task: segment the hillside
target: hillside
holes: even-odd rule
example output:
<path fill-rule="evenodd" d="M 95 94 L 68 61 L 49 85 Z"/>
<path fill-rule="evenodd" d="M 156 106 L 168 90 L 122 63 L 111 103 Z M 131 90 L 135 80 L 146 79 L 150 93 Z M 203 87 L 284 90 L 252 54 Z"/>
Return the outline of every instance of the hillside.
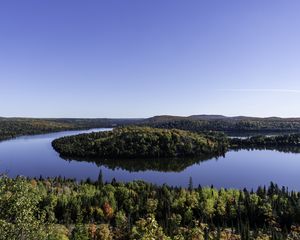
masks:
<path fill-rule="evenodd" d="M 263 118 L 239 116 L 233 117 L 228 117 L 220 115 L 194 115 L 186 117 L 180 116 L 162 115 L 149 118 L 129 118 L 125 119 L 119 118 L 115 119 L 107 118 L 95 118 L 91 119 L 77 118 L 47 118 L 43 119 L 35 118 L 10 118 L 0 117 L 0 140 L 8 139 L 23 135 L 39 134 L 57 131 L 86 129 L 93 128 L 108 128 L 131 125 L 170 129 L 174 128 L 184 130 L 200 133 L 214 131 L 219 131 L 234 135 L 237 134 L 246 134 L 259 133 L 261 134 L 273 132 L 300 132 L 300 118 L 281 118 L 275 117 Z"/>
<path fill-rule="evenodd" d="M 189 117 L 167 116 L 157 116 L 143 120 L 138 124 L 159 128 L 163 128 L 170 129 L 174 128 L 196 132 L 219 131 L 224 132 L 228 134 L 239 134 L 243 133 L 246 134 L 257 133 L 284 132 L 300 132 L 300 118 L 283 118 L 273 117 L 267 118 L 247 117 L 243 116 L 231 117 L 227 117 L 219 115 L 194 115 Z"/>
<path fill-rule="evenodd" d="M 140 119 L 106 119 L 102 118 L 96 119 L 78 119 L 74 118 L 56 119 L 48 119 L 26 118 L 0 118 L 0 141 L 3 140 L 12 138 L 23 135 L 27 135 L 40 134 L 59 131 L 70 130 L 74 130 L 94 128 L 102 128 L 109 127 L 107 128 L 115 127 L 121 125 L 126 125 L 136 123 Z"/>
<path fill-rule="evenodd" d="M 260 148 L 275 149 L 284 149 L 284 148 L 292 150 L 293 149 L 297 151 L 295 152 L 299 152 L 300 142 L 300 134 L 289 134 L 289 135 L 267 136 L 255 136 L 244 139 L 236 138 L 230 139 L 230 144 L 232 148 L 236 148 L 239 149 L 244 148 L 248 148 L 252 149 L 255 148 L 262 149 Z"/>

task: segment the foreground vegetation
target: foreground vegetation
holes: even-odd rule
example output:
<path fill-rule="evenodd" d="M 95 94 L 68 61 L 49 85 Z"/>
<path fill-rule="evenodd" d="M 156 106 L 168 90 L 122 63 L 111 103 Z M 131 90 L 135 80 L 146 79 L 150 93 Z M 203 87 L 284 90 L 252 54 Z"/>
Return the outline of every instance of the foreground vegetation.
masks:
<path fill-rule="evenodd" d="M 88 181 L 79 183 L 71 180 L 55 179 L 27 179 L 21 178 L 11 179 L 4 176 L 0 178 L 0 239 L 21 239 L 76 240 L 99 239 L 103 240 L 116 239 L 221 239 L 300 239 L 300 192 L 291 192 L 272 183 L 269 188 L 259 188 L 256 192 L 244 190 L 205 188 L 193 188 L 191 179 L 188 189 L 154 185 L 139 181 L 126 183 L 119 183 L 114 180 L 110 183 L 103 183 L 101 171 L 97 182 Z"/>
<path fill-rule="evenodd" d="M 113 158 L 123 158 L 152 157 L 154 158 L 163 157 L 200 156 L 206 154 L 220 154 L 225 152 L 227 145 L 226 139 L 223 141 L 219 141 L 214 137 L 173 129 L 172 130 L 158 129 L 146 127 L 125 127 L 112 130 L 114 131 L 99 132 L 66 137 L 54 140 L 52 144 L 55 150 L 64 156 L 77 157 L 90 157 Z"/>

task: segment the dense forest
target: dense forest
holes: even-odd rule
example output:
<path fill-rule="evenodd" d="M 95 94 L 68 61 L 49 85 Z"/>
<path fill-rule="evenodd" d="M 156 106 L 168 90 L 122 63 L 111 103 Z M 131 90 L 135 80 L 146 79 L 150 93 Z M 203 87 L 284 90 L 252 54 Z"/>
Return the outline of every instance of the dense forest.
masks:
<path fill-rule="evenodd" d="M 229 135 L 244 134 L 279 132 L 300 132 L 300 119 L 296 118 L 263 118 L 241 117 L 227 117 L 216 115 L 198 115 L 187 117 L 167 116 L 160 116 L 144 119 L 138 118 L 140 119 L 119 119 L 99 118 L 91 119 L 69 118 L 53 119 L 23 118 L 0 118 L 0 140 L 8 139 L 23 135 L 37 134 L 68 130 L 74 130 L 94 128 L 111 128 L 119 126 L 138 125 L 169 129 L 177 128 L 178 129 L 201 133 L 213 131 L 224 132 Z"/>
<path fill-rule="evenodd" d="M 126 125 L 134 123 L 138 120 L 136 119 L 45 119 L 23 118 L 0 118 L 0 141 L 3 140 L 13 138 L 18 136 L 27 135 L 40 134 L 68 130 L 75 130 L 95 128 L 102 128 L 106 127 L 109 128 L 121 125 Z"/>
<path fill-rule="evenodd" d="M 112 158 L 133 158 L 142 157 L 146 158 L 196 156 L 215 153 L 216 155 L 225 153 L 227 146 L 227 141 L 225 137 L 222 141 L 210 135 L 204 135 L 181 130 L 173 129 L 169 130 L 165 129 L 160 129 L 145 127 L 123 127 L 121 128 L 116 128 L 112 131 L 98 132 L 65 137 L 54 140 L 52 144 L 55 150 L 64 156 L 77 157 L 89 157 Z"/>
<path fill-rule="evenodd" d="M 55 179 L 26 179 L 19 177 L 15 179 L 11 179 L 4 176 L 0 177 L 0 239 L 11 240 L 27 239 L 34 240 L 76 240 L 145 239 L 172 239 L 176 240 L 193 239 L 213 240 L 224 239 L 255 239 L 259 240 L 268 239 L 300 239 L 300 193 L 291 191 L 272 183 L 268 188 L 260 187 L 255 191 L 224 189 L 193 187 L 192 179 L 190 179 L 188 189 L 165 186 L 158 186 L 140 181 L 125 183 L 118 182 L 104 183 L 101 171 L 97 182 L 93 182 L 89 180 L 79 183 L 73 180 Z"/>
<path fill-rule="evenodd" d="M 10 119 L 4 118 L 0 118 L 0 140 L 3 140 L 12 138 L 23 135 L 39 134 L 43 133 L 59 131 L 76 129 L 73 125 L 51 121 L 36 119 L 25 119 L 13 118 L 15 119 L 9 118 Z"/>
<path fill-rule="evenodd" d="M 220 131 L 230 135 L 245 134 L 261 133 L 282 132 L 300 132 L 300 118 L 265 118 L 243 117 L 227 117 L 216 115 L 199 115 L 197 116 L 184 117 L 168 116 L 157 116 L 152 118 L 146 119 L 137 124 L 145 125 L 153 127 L 170 129 L 174 128 L 196 132 L 215 131 Z"/>
<path fill-rule="evenodd" d="M 300 134 L 287 134 L 289 135 L 267 136 L 262 135 L 258 136 L 255 136 L 247 138 L 234 138 L 230 139 L 230 146 L 231 148 L 240 149 L 242 148 L 247 149 L 252 149 L 256 148 L 261 149 L 279 149 L 277 150 L 284 149 L 288 149 L 291 151 L 295 152 L 299 152 L 300 144 Z"/>

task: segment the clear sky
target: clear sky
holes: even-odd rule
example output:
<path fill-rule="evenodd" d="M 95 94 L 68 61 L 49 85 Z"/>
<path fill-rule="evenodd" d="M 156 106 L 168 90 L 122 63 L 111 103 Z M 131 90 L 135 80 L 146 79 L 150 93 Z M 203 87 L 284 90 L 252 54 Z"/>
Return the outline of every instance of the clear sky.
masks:
<path fill-rule="evenodd" d="M 163 114 L 181 115 L 204 114 L 267 116 L 300 116 L 300 1 L 296 0 L 225 0 L 191 0 L 187 1 L 165 0 L 42 0 L 2 0 L 0 4 L 0 116 L 57 117 L 146 117 Z"/>

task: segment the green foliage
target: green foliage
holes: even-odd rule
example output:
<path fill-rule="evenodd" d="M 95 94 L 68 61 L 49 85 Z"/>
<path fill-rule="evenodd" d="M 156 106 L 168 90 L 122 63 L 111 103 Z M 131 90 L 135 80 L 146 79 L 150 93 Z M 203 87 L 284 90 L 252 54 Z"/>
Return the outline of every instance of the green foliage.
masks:
<path fill-rule="evenodd" d="M 147 119 L 107 119 L 103 118 L 95 119 L 75 119 L 71 118 L 57 119 L 44 119 L 22 118 L 0 118 L 0 140 L 2 140 L 24 135 L 38 134 L 66 130 L 72 130 L 104 127 L 109 128 L 120 126 L 136 125 L 143 126 L 148 126 L 157 128 L 186 130 L 191 132 L 204 133 L 208 136 L 216 137 L 225 139 L 223 135 L 219 132 L 224 132 L 230 134 L 249 133 L 247 134 L 259 133 L 261 134 L 273 132 L 300 132 L 300 119 L 267 118 L 236 117 L 210 116 L 196 116 L 186 117 L 164 116 L 159 116 Z"/>
<path fill-rule="evenodd" d="M 78 226 L 77 224 L 72 232 L 71 240 L 89 240 L 90 238 L 89 239 L 89 234 L 87 226 L 80 224 L 78 224 Z"/>
<path fill-rule="evenodd" d="M 36 189 L 28 182 L 21 178 L 17 178 L 16 180 L 9 179 L 5 177 L 1 177 L 0 180 L 0 239 L 22 239 L 36 239 L 38 240 L 46 238 L 50 230 L 46 224 L 44 224 L 44 215 L 42 210 L 38 209 L 38 205 L 41 200 L 41 197 Z"/>
<path fill-rule="evenodd" d="M 76 127 L 70 124 L 62 123 L 49 120 L 39 119 L 34 119 L 12 118 L 0 118 L 0 140 L 3 140 L 13 138 L 18 136 L 25 135 L 39 134 L 51 132 L 76 129 Z"/>
<path fill-rule="evenodd" d="M 158 116 L 152 118 L 146 119 L 139 124 L 153 127 L 169 129 L 173 129 L 173 128 L 191 131 L 194 132 L 208 132 L 213 131 L 224 132 L 228 134 L 234 135 L 242 133 L 243 134 L 247 133 L 249 134 L 258 133 L 265 134 L 263 133 L 282 132 L 300 132 L 300 118 L 265 118 L 243 117 L 235 117 L 213 116 L 195 116 L 187 117 L 165 116 Z"/>
<path fill-rule="evenodd" d="M 53 228 L 51 233 L 49 233 L 49 235 L 47 239 L 48 240 L 69 240 L 68 234 L 69 236 L 69 230 L 63 225 L 53 225 Z"/>
<path fill-rule="evenodd" d="M 138 119 L 45 119 L 23 118 L 0 118 L 0 141 L 3 140 L 13 138 L 18 136 L 27 135 L 40 134 L 68 130 L 76 130 L 92 128 L 109 128 L 117 126 L 135 123 Z"/>
<path fill-rule="evenodd" d="M 112 240 L 112 235 L 110 231 L 109 226 L 108 224 L 100 224 L 100 225 L 96 232 L 97 238 L 97 239 L 102 240 Z"/>
<path fill-rule="evenodd" d="M 164 240 L 171 239 L 165 235 L 162 229 L 159 225 L 155 219 L 156 218 L 152 215 L 148 215 L 145 220 L 143 218 L 137 221 L 134 227 L 132 228 L 131 239 L 136 240 L 144 240 L 155 239 Z"/>
<path fill-rule="evenodd" d="M 251 149 L 257 148 L 260 149 L 275 149 L 279 151 L 295 152 L 299 152 L 300 150 L 300 134 L 285 134 L 287 135 L 269 136 L 262 136 L 264 135 L 255 136 L 243 139 L 237 138 L 230 139 L 230 147 L 234 149 L 238 149 L 242 148 Z"/>
<path fill-rule="evenodd" d="M 78 182 L 69 180 L 55 179 L 28 180 L 22 178 L 10 179 L 3 176 L 0 180 L 0 239 L 45 239 L 49 240 L 86 239 L 100 240 L 123 239 L 278 239 L 300 239 L 300 193 L 288 191 L 284 188 L 280 189 L 276 184 L 271 183 L 269 188 L 260 188 L 255 192 L 251 192 L 232 189 L 198 188 L 177 188 L 166 186 L 158 186 L 139 181 L 124 183 L 114 182 L 113 184 L 105 183 L 101 185 L 97 182 Z"/>
<path fill-rule="evenodd" d="M 52 144 L 55 149 L 63 156 L 112 158 L 130 158 L 145 157 L 149 158 L 168 157 L 196 156 L 213 153 L 218 154 L 224 153 L 227 147 L 226 142 L 222 142 L 209 136 L 209 138 L 204 135 L 189 132 L 175 129 L 167 130 L 144 127 L 124 127 L 114 129 L 113 131 L 92 133 L 66 137 L 54 140 Z"/>

